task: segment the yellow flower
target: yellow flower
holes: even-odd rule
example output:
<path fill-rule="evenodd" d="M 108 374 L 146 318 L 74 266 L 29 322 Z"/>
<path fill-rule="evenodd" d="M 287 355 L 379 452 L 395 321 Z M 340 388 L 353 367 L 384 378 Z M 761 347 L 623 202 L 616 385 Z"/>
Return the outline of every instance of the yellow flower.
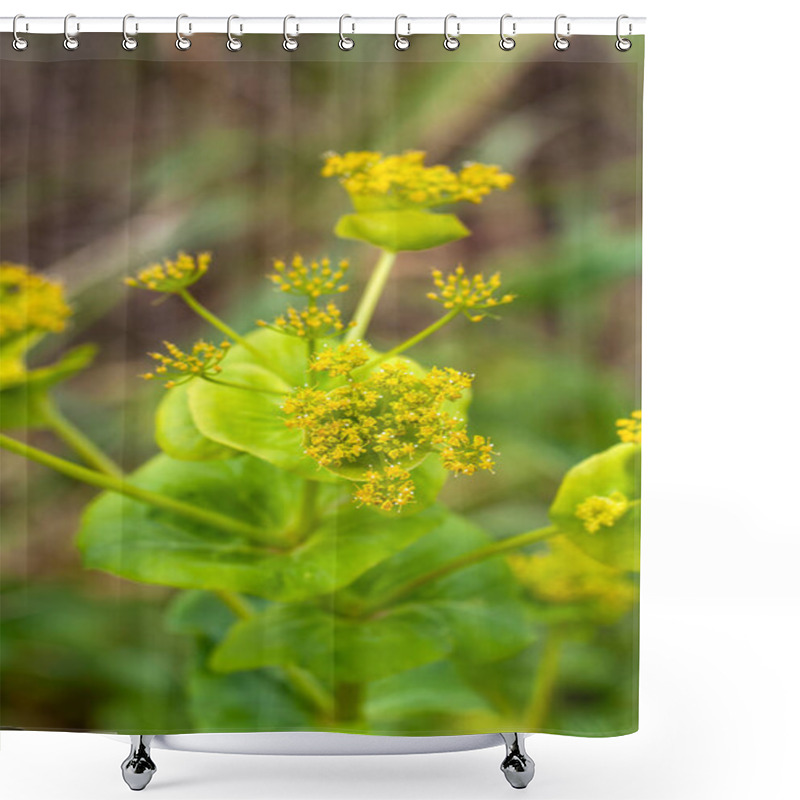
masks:
<path fill-rule="evenodd" d="M 330 259 L 326 258 L 306 264 L 300 255 L 295 255 L 288 266 L 283 260 L 276 260 L 274 264 L 275 274 L 269 276 L 279 289 L 284 292 L 308 297 L 313 300 L 323 295 L 341 293 L 348 290 L 348 285 L 340 283 L 349 267 L 349 261 L 345 259 L 339 261 L 336 267 L 331 266 Z"/>
<path fill-rule="evenodd" d="M 638 598 L 638 587 L 624 572 L 596 561 L 570 542 L 566 536 L 559 536 L 550 540 L 548 553 L 528 555 L 517 553 L 508 557 L 509 566 L 517 579 L 535 599 L 554 604 L 586 604 L 591 614 L 598 616 L 605 622 L 613 622 L 632 608 Z"/>
<path fill-rule="evenodd" d="M 291 307 L 287 309 L 286 313 L 278 317 L 272 324 L 262 320 L 257 320 L 256 324 L 263 327 L 268 327 L 283 333 L 309 339 L 325 338 L 334 336 L 344 330 L 345 326 L 341 319 L 341 312 L 333 301 L 322 307 L 312 302 L 308 307 L 299 311 Z"/>
<path fill-rule="evenodd" d="M 365 479 L 368 485 L 360 488 L 356 495 L 359 502 L 384 508 L 390 497 L 410 499 L 395 468 L 411 471 L 430 453 L 440 452 L 445 467 L 456 474 L 473 474 L 477 469 L 493 469 L 492 444 L 486 437 L 466 435 L 464 420 L 444 409 L 443 404 L 460 399 L 471 384 L 472 376 L 450 369 L 435 368 L 423 376 L 416 375 L 401 362 L 386 363 L 362 380 L 354 380 L 328 391 L 312 387 L 299 388 L 282 405 L 288 427 L 304 431 L 304 452 L 322 466 L 335 471 L 345 469 L 344 475 L 354 480 Z M 359 342 L 321 352 L 312 364 L 333 374 L 350 376 L 368 354 Z"/>
<path fill-rule="evenodd" d="M 363 342 L 357 341 L 349 344 L 340 345 L 336 347 L 327 347 L 315 355 L 309 366 L 312 371 L 320 372 L 324 371 L 333 376 L 343 376 L 348 375 L 358 367 L 366 363 L 369 359 L 369 353 Z"/>
<path fill-rule="evenodd" d="M 384 155 L 378 152 L 366 151 L 340 154 L 328 153 L 321 174 L 326 177 L 336 177 L 358 205 L 360 199 L 383 198 L 383 205 L 397 208 L 420 207 L 428 208 L 463 201 L 478 203 L 494 189 L 506 190 L 513 182 L 513 177 L 495 166 L 467 162 L 457 174 L 445 165 L 425 166 L 425 153 L 421 151 L 409 151 L 402 154 Z"/>
<path fill-rule="evenodd" d="M 200 279 L 207 271 L 211 257 L 210 253 L 201 253 L 194 257 L 180 251 L 175 261 L 166 260 L 162 263 L 153 264 L 139 271 L 136 277 L 127 277 L 124 282 L 129 286 L 167 293 L 175 293 L 190 286 Z"/>
<path fill-rule="evenodd" d="M 617 431 L 620 440 L 625 443 L 630 443 L 641 444 L 641 424 L 642 414 L 641 410 L 636 410 L 631 413 L 630 418 L 624 418 L 616 421 Z"/>
<path fill-rule="evenodd" d="M 5 341 L 24 335 L 63 331 L 72 312 L 64 297 L 62 286 L 32 272 L 28 267 L 3 261 L 0 265 L 0 340 Z"/>
<path fill-rule="evenodd" d="M 193 345 L 191 352 L 185 352 L 172 343 L 165 341 L 166 354 L 154 352 L 149 354 L 157 363 L 154 372 L 147 373 L 141 376 L 148 380 L 157 379 L 162 379 L 166 381 L 165 388 L 172 388 L 198 377 L 218 374 L 221 370 L 220 362 L 224 359 L 231 345 L 225 340 L 218 346 L 200 340 Z"/>
<path fill-rule="evenodd" d="M 428 292 L 427 297 L 441 304 L 445 309 L 462 311 L 471 321 L 477 322 L 485 318 L 486 313 L 476 313 L 510 303 L 514 300 L 514 295 L 506 294 L 500 297 L 494 296 L 501 286 L 500 273 L 495 273 L 488 280 L 480 273 L 468 278 L 462 265 L 458 265 L 454 272 L 445 277 L 440 270 L 434 270 L 432 274 L 437 291 Z"/>
<path fill-rule="evenodd" d="M 601 496 L 594 496 L 590 497 L 578 505 L 575 512 L 575 516 L 582 521 L 585 529 L 590 533 L 597 533 L 601 527 L 611 527 L 625 514 L 629 507 L 629 501 L 622 493 L 617 491 L 607 497 Z"/>
<path fill-rule="evenodd" d="M 361 484 L 354 494 L 354 498 L 359 504 L 377 507 L 385 511 L 398 510 L 414 500 L 414 485 L 409 472 L 402 468 L 394 465 L 390 465 L 381 470 L 371 470 L 367 472 L 366 481 Z"/>

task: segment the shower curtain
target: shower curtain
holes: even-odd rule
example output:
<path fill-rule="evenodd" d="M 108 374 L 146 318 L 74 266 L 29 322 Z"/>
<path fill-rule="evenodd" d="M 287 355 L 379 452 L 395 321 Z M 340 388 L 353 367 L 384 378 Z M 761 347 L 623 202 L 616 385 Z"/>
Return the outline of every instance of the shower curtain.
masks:
<path fill-rule="evenodd" d="M 436 735 L 518 731 L 611 737 L 637 729 L 640 410 L 640 244 L 643 39 L 619 53 L 613 36 L 578 36 L 561 52 L 549 36 L 520 36 L 513 51 L 499 49 L 497 36 L 470 36 L 451 52 L 434 36 L 419 36 L 401 53 L 387 36 L 356 36 L 353 50 L 341 51 L 336 36 L 305 36 L 296 52 L 284 52 L 277 36 L 248 36 L 239 52 L 226 51 L 224 36 L 201 35 L 182 53 L 169 35 L 144 36 L 135 51 L 122 50 L 118 34 L 85 34 L 72 52 L 56 37 L 36 36 L 22 53 L 1 42 L 0 453 L 2 457 L 2 559 L 0 723 L 5 728 L 122 732 L 333 731 L 387 735 Z"/>

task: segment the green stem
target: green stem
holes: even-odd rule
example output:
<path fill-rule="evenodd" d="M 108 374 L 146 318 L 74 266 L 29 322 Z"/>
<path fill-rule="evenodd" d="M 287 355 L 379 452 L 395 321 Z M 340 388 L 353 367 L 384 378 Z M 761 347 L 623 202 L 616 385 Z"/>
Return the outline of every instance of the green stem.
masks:
<path fill-rule="evenodd" d="M 380 363 L 397 355 L 411 348 L 446 325 L 460 313 L 460 309 L 453 309 L 445 315 L 414 336 L 411 337 L 393 348 L 353 371 L 353 376 L 357 376 L 361 371 L 368 371 L 372 369 Z"/>
<path fill-rule="evenodd" d="M 215 590 L 215 593 L 219 598 L 235 615 L 241 619 L 249 619 L 255 615 L 255 613 L 251 606 L 243 596 L 235 592 L 227 590 Z"/>
<path fill-rule="evenodd" d="M 393 604 L 411 594 L 426 584 L 440 579 L 452 573 L 498 555 L 550 538 L 560 531 L 554 526 L 549 526 L 516 535 L 467 553 L 451 561 L 402 585 L 371 604 L 361 609 L 361 614 L 370 613 Z"/>
<path fill-rule="evenodd" d="M 119 467 L 75 426 L 67 419 L 61 413 L 54 403 L 48 401 L 41 407 L 48 427 L 86 463 L 104 474 L 113 478 L 122 478 L 122 472 Z"/>
<path fill-rule="evenodd" d="M 191 295 L 187 289 L 181 289 L 178 293 L 188 306 L 203 319 L 223 333 L 228 338 L 245 348 L 252 354 L 262 363 L 269 366 L 266 356 L 204 306 Z"/>
<path fill-rule="evenodd" d="M 226 380 L 208 376 L 209 375 L 201 375 L 202 379 L 212 383 L 231 388 L 260 393 L 281 396 L 287 396 L 289 392 L 259 388 Z"/>
<path fill-rule="evenodd" d="M 397 256 L 394 252 L 382 250 L 371 276 L 365 288 L 353 317 L 355 324 L 348 332 L 345 337 L 345 342 L 350 342 L 362 338 L 368 327 Z"/>
<path fill-rule="evenodd" d="M 0 433 L 0 447 L 39 463 L 76 480 L 109 491 L 118 493 L 130 498 L 179 515 L 185 518 L 241 536 L 271 545 L 285 547 L 287 542 L 272 536 L 265 530 L 209 509 L 204 509 L 164 495 L 141 488 L 118 477 L 114 477 L 89 469 L 46 452 Z"/>
<path fill-rule="evenodd" d="M 557 682 L 563 639 L 563 633 L 557 629 L 550 629 L 546 635 L 541 656 L 536 673 L 536 680 L 534 690 L 525 717 L 525 730 L 535 732 L 543 728 L 547 720 L 554 692 Z"/>

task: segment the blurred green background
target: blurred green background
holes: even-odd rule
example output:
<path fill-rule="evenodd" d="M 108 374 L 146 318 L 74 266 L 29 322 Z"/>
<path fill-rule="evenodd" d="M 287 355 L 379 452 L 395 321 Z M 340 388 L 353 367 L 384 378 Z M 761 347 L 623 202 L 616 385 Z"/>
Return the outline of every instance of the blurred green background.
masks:
<path fill-rule="evenodd" d="M 198 37 L 189 53 L 177 54 L 171 37 L 154 37 L 133 54 L 122 53 L 117 37 L 95 36 L 66 58 L 58 40 L 40 46 L 38 60 L 5 54 L 0 75 L 0 237 L 3 260 L 28 264 L 64 281 L 76 313 L 67 334 L 47 339 L 34 353 L 37 363 L 78 342 L 95 341 L 102 347 L 93 367 L 57 390 L 64 411 L 129 470 L 154 453 L 152 414 L 162 389 L 139 379 L 150 352 L 166 338 L 182 345 L 210 332 L 181 303 L 124 288 L 121 278 L 138 267 L 181 250 L 214 252 L 211 271 L 196 288 L 201 300 L 240 331 L 281 311 L 285 302 L 264 279 L 274 256 L 351 257 L 353 290 L 341 300 L 351 310 L 377 254 L 365 244 L 336 240 L 330 232 L 337 217 L 348 210 L 348 198 L 335 181 L 319 177 L 323 152 L 427 150 L 429 164 L 480 161 L 499 165 L 516 177 L 515 185 L 480 204 L 457 209 L 473 236 L 430 252 L 402 254 L 369 333 L 379 348 L 399 342 L 437 318 L 437 307 L 425 298 L 432 267 L 502 273 L 504 289 L 519 296 L 497 319 L 471 325 L 464 317 L 412 353 L 416 359 L 476 373 L 470 427 L 493 438 L 500 453 L 497 474 L 450 480 L 444 498 L 499 537 L 541 525 L 561 476 L 576 461 L 615 442 L 614 420 L 639 407 L 639 340 L 641 47 L 620 55 L 606 38 L 583 37 L 563 55 L 553 51 L 551 37 L 530 37 L 508 53 L 500 52 L 495 37 L 470 37 L 457 52 L 446 53 L 437 37 L 415 39 L 408 53 L 396 53 L 389 39 L 360 39 L 352 53 L 339 53 L 334 37 L 305 37 L 297 54 L 285 55 L 274 37 L 248 38 L 241 54 L 228 55 L 219 39 Z M 162 610 L 172 592 L 83 571 L 72 542 L 80 511 L 94 491 L 1 452 L 0 725 L 74 730 L 137 726 L 189 728 L 181 677 L 190 649 L 185 638 L 164 628 Z M 565 658 L 561 716 L 572 725 L 587 695 L 602 704 L 630 650 L 629 619 L 591 643 L 575 643 Z M 63 453 L 60 443 L 39 431 L 32 442 Z M 582 664 L 593 658 L 591 680 Z"/>

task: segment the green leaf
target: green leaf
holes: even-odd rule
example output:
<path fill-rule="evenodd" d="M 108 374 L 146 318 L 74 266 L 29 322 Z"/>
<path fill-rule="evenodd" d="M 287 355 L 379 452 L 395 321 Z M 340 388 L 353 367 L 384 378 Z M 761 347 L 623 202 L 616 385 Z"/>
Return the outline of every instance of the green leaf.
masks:
<path fill-rule="evenodd" d="M 59 361 L 46 367 L 23 371 L 11 378 L 4 377 L 0 391 L 0 429 L 44 427 L 47 423 L 47 417 L 43 410 L 48 402 L 47 393 L 53 385 L 66 379 L 83 370 L 93 359 L 96 352 L 95 345 L 87 344 L 74 348 L 66 353 Z"/>
<path fill-rule="evenodd" d="M 156 424 L 155 439 L 160 448 L 171 457 L 183 460 L 197 461 L 229 458 L 237 454 L 237 450 L 228 447 L 205 437 L 198 429 L 190 413 L 188 397 L 189 384 L 182 384 L 167 390 L 157 409 L 155 419 Z"/>
<path fill-rule="evenodd" d="M 287 392 L 290 388 L 276 374 L 255 364 L 243 362 L 227 364 L 219 378 L 245 386 L 251 389 L 236 388 L 198 379 L 189 384 L 188 401 L 193 421 L 202 435 L 220 444 L 261 458 L 285 470 L 289 470 L 312 480 L 334 482 L 337 478 L 304 454 L 302 432 L 286 426 L 281 404 L 285 396 L 271 392 Z"/>
<path fill-rule="evenodd" d="M 492 558 L 428 583 L 403 600 L 421 605 L 438 614 L 450 632 L 453 658 L 479 662 L 492 661 L 506 657 L 528 646 L 536 637 L 534 626 L 521 590 L 503 558 Z M 408 548 L 362 576 L 348 591 L 348 595 L 374 601 L 421 575 L 426 574 L 459 556 L 489 544 L 492 540 L 485 532 L 461 517 L 451 514 L 440 526 Z"/>
<path fill-rule="evenodd" d="M 277 670 L 264 669 L 242 673 L 224 675 L 210 671 L 205 665 L 208 653 L 201 647 L 196 663 L 189 673 L 187 687 L 190 712 L 197 729 L 206 730 L 242 732 L 272 730 L 289 730 L 313 727 L 314 721 L 306 705 L 296 696 Z"/>
<path fill-rule="evenodd" d="M 131 580 L 185 588 L 227 589 L 286 602 L 297 601 L 336 590 L 430 531 L 441 519 L 444 512 L 434 507 L 414 516 L 393 518 L 347 503 L 340 507 L 342 488 L 333 485 L 320 491 L 320 525 L 300 544 L 284 552 L 115 494 L 104 493 L 86 510 L 77 542 L 87 568 L 100 569 Z M 160 454 L 131 476 L 134 484 L 280 533 L 291 531 L 299 521 L 302 480 L 259 459 L 243 456 L 223 461 L 195 462 L 179 461 Z"/>
<path fill-rule="evenodd" d="M 639 571 L 639 533 L 640 469 L 641 449 L 639 445 L 622 443 L 614 446 L 579 463 L 566 474 L 550 509 L 550 518 L 580 549 L 600 562 L 625 570 Z M 590 533 L 576 514 L 578 506 L 591 496 L 609 497 L 616 492 L 623 494 L 631 503 L 631 507 L 610 527 L 601 527 L 596 533 Z"/>
<path fill-rule="evenodd" d="M 259 615 L 236 624 L 222 643 L 213 653 L 210 664 L 213 669 L 225 672 L 251 669 L 264 666 L 301 666 L 321 676 L 330 676 L 333 681 L 364 682 L 375 680 L 441 659 L 449 650 L 448 636 L 440 618 L 433 612 L 421 606 L 407 606 L 384 613 L 379 617 L 360 620 L 339 617 L 319 607 L 302 605 L 274 605 Z"/>
<path fill-rule="evenodd" d="M 367 212 L 344 215 L 338 221 L 334 230 L 335 234 L 341 238 L 363 241 L 393 252 L 427 250 L 468 236 L 470 232 L 455 215 L 415 210 L 399 210 L 395 211 Z"/>

